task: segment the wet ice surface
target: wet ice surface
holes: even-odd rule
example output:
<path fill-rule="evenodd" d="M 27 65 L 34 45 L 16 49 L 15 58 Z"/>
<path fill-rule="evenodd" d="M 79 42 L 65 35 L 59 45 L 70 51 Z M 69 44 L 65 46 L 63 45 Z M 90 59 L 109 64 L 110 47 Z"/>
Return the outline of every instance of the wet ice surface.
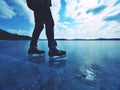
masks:
<path fill-rule="evenodd" d="M 120 90 L 120 69 L 119 71 L 120 65 L 120 41 L 58 41 L 58 46 L 59 48 L 67 51 L 67 56 L 62 58 L 52 59 L 48 56 L 47 51 L 48 53 L 47 41 L 39 41 L 38 49 L 39 48 L 41 48 L 47 52 L 44 56 L 28 56 L 27 52 L 29 45 L 29 41 L 0 41 L 0 90 Z"/>

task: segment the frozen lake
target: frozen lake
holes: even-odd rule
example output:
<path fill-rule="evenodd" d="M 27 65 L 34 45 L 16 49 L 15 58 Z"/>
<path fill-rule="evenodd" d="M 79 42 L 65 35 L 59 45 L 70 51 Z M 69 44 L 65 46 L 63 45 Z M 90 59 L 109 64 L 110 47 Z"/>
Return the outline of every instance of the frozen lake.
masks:
<path fill-rule="evenodd" d="M 67 56 L 62 58 L 52 60 L 51 61 L 49 55 L 48 57 L 48 52 L 47 41 L 39 41 L 38 46 L 38 48 L 46 51 L 46 54 L 43 56 L 32 56 L 32 57 L 27 54 L 27 49 L 28 51 L 30 41 L 29 40 L 27 41 L 0 41 L 0 90 L 120 90 L 120 41 L 57 41 L 58 43 L 58 49 L 62 49 L 67 51 Z"/>

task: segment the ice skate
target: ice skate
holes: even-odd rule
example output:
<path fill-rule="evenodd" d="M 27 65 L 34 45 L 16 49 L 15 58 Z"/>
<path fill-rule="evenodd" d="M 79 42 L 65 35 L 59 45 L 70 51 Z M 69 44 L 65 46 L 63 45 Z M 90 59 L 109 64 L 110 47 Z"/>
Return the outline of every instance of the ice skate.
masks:
<path fill-rule="evenodd" d="M 66 55 L 66 51 L 55 49 L 57 50 L 50 50 L 49 52 L 49 56 L 62 56 Z"/>
<path fill-rule="evenodd" d="M 45 53 L 45 51 L 41 50 L 36 49 L 38 48 L 31 48 L 28 50 L 28 54 L 31 55 L 37 54 L 38 55 L 44 55 Z"/>

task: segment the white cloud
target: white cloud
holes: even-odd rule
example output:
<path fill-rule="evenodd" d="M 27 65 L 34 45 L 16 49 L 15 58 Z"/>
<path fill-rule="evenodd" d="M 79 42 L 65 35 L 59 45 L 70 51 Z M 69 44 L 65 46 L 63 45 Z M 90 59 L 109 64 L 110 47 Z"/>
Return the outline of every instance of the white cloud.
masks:
<path fill-rule="evenodd" d="M 52 0 L 52 6 L 51 8 L 53 16 L 55 23 L 55 38 L 66 38 L 70 39 L 75 38 L 100 38 L 104 37 L 105 38 L 120 37 L 120 28 L 119 23 L 114 21 L 110 22 L 108 21 L 104 21 L 104 20 L 106 17 L 115 15 L 119 13 L 120 9 L 119 5 L 115 6 L 112 5 L 114 5 L 116 1 L 114 0 L 107 1 L 105 0 L 100 0 L 99 4 L 97 0 L 65 0 L 66 4 L 65 11 L 64 15 L 66 16 L 63 18 L 60 17 L 59 13 L 62 7 L 60 0 Z M 11 18 L 14 16 L 19 14 L 20 15 L 24 16 L 29 22 L 34 23 L 34 20 L 33 13 L 27 6 L 25 0 L 11 0 L 11 1 L 14 5 L 14 7 L 9 6 L 4 0 L 1 0 L 0 2 L 1 6 L 0 4 L 1 11 L 0 12 L 0 17 L 5 18 Z M 92 9 L 103 5 L 107 7 L 100 13 L 96 15 L 95 15 L 92 13 L 86 13 L 87 10 Z M 65 22 L 60 22 L 60 19 L 63 19 L 67 17 L 73 19 L 73 22 L 66 21 L 62 20 Z M 46 37 L 45 34 L 45 32 L 42 32 L 41 38 Z M 32 31 L 29 32 L 30 36 Z M 8 12 L 3 12 L 2 10 L 6 11 Z M 18 31 L 22 31 L 24 30 L 20 30 Z M 16 11 L 18 12 L 15 12 Z"/>
<path fill-rule="evenodd" d="M 62 22 L 61 24 L 60 21 L 58 26 L 57 26 L 59 30 L 55 31 L 55 37 L 58 38 L 76 38 L 113 38 L 120 37 L 120 33 L 119 35 L 118 33 L 120 29 L 119 23 L 115 22 L 108 22 L 104 21 L 104 17 L 105 18 L 111 15 L 115 15 L 115 14 L 119 13 L 120 9 L 119 5 L 115 6 L 113 6 L 116 1 L 114 0 L 109 1 L 101 0 L 98 5 L 98 1 L 96 0 L 65 0 L 66 2 L 66 11 L 65 13 L 66 17 L 72 18 L 73 20 L 73 22 L 65 24 Z M 102 5 L 108 6 L 103 11 L 103 12 L 96 15 L 91 14 L 93 13 L 86 14 L 86 12 L 88 9 L 95 8 Z M 103 29 L 100 28 L 103 27 Z"/>
<path fill-rule="evenodd" d="M 23 16 L 27 19 L 32 23 L 34 23 L 34 18 L 33 11 L 28 8 L 25 0 L 13 0 L 11 1 L 15 4 L 15 8 L 13 9 L 16 9 L 18 13 L 19 14 Z M 52 0 L 52 7 L 51 8 L 54 20 L 56 23 L 59 21 L 59 14 L 58 14 L 61 6 L 60 5 L 60 1 Z"/>
<path fill-rule="evenodd" d="M 55 1 L 57 0 L 52 0 L 52 5 L 51 9 L 54 20 L 56 23 L 58 22 L 60 18 L 59 13 L 59 12 L 61 8 L 60 0 Z"/>
<path fill-rule="evenodd" d="M 18 14 L 23 16 L 27 19 L 32 23 L 34 23 L 34 21 L 33 12 L 29 9 L 28 8 L 26 4 L 26 1 L 24 0 L 11 0 L 12 5 L 11 6 L 8 4 L 9 3 L 4 0 L 0 0 L 0 10 L 1 8 L 0 13 L 0 18 L 5 18 L 10 19 L 11 17 L 11 20 L 13 16 L 18 15 Z"/>
<path fill-rule="evenodd" d="M 34 19 L 33 12 L 28 8 L 25 0 L 12 0 L 12 2 L 14 5 L 14 10 L 16 10 L 18 12 L 16 13 L 25 17 L 27 19 L 32 23 L 34 23 Z"/>
<path fill-rule="evenodd" d="M 14 34 L 23 35 L 31 36 L 32 34 L 32 30 L 27 30 L 19 29 L 15 30 L 17 29 L 8 29 L 7 31 Z"/>
<path fill-rule="evenodd" d="M 0 18 L 8 18 L 6 19 L 11 18 L 14 16 L 15 16 L 15 11 L 14 13 L 13 8 L 6 3 L 5 0 L 0 0 Z"/>

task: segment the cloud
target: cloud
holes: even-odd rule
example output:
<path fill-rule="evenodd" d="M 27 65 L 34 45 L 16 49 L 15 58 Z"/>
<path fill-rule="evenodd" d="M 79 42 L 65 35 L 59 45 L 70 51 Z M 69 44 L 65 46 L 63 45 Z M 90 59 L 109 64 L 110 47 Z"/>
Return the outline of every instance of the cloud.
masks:
<path fill-rule="evenodd" d="M 25 0 L 13 0 L 11 1 L 13 6 L 14 6 L 14 10 L 17 14 L 18 15 L 22 16 L 27 19 L 30 21 L 28 22 L 34 23 L 34 19 L 33 12 L 28 8 Z"/>
<path fill-rule="evenodd" d="M 103 5 L 104 6 L 95 7 L 97 8 L 87 10 L 87 12 L 85 13 L 89 14 L 91 12 L 95 15 L 100 13 L 107 7 Z"/>
<path fill-rule="evenodd" d="M 113 5 L 115 6 L 119 4 L 120 4 L 120 0 L 117 0 L 115 4 Z"/>
<path fill-rule="evenodd" d="M 120 37 L 120 25 L 119 27 L 120 21 L 120 15 L 119 10 L 120 12 L 119 0 L 52 0 L 52 5 L 51 9 L 55 24 L 55 38 L 66 38 L 70 39 L 79 38 L 87 38 L 85 39 L 94 38 L 105 38 Z M 26 23 L 27 22 L 33 23 L 31 24 L 34 25 L 34 21 L 33 12 L 27 7 L 26 2 L 25 0 L 10 0 L 12 1 L 7 0 L 8 2 L 6 3 L 5 0 L 1 0 L 0 2 L 1 6 L 0 7 L 4 5 L 4 9 L 3 8 L 0 10 L 7 10 L 5 8 L 12 12 L 6 15 L 1 14 L 2 11 L 0 11 L 0 18 L 1 16 L 2 15 L 8 17 L 8 19 L 11 18 L 16 15 L 16 17 L 18 16 L 22 16 L 22 18 L 26 19 Z M 17 29 L 16 31 L 14 30 L 12 31 L 17 33 L 17 30 L 19 30 L 19 33 L 23 34 L 27 34 L 31 35 L 33 30 L 29 31 Z M 40 38 L 45 38 L 45 32 L 42 32 Z M 1 4 L 1 2 L 3 2 L 7 4 Z M 28 28 L 30 27 L 29 25 Z M 6 13 L 8 13 L 7 11 Z"/>
<path fill-rule="evenodd" d="M 4 0 L 0 0 L 0 10 L 1 8 L 0 13 L 0 18 L 12 19 L 13 17 L 18 15 L 22 16 L 27 19 L 32 23 L 34 23 L 34 21 L 33 12 L 29 9 L 28 8 L 26 4 L 26 1 L 24 0 L 15 0 L 7 1 L 7 2 Z"/>
<path fill-rule="evenodd" d="M 96 0 L 98 1 L 98 5 L 101 1 L 101 0 Z"/>
<path fill-rule="evenodd" d="M 0 18 L 3 18 L 10 19 L 14 16 L 17 14 L 13 11 L 13 7 L 9 6 L 6 2 L 5 0 L 0 0 Z"/>
<path fill-rule="evenodd" d="M 63 15 L 65 15 L 64 18 L 60 17 L 61 19 L 58 26 L 57 27 L 55 31 L 55 36 L 56 38 L 60 38 L 61 37 L 70 39 L 79 38 L 87 38 L 85 39 L 94 38 L 111 38 L 120 37 L 118 33 L 115 32 L 120 32 L 117 30 L 120 30 L 119 22 L 113 24 L 113 21 L 112 23 L 104 22 L 104 18 L 106 18 L 110 16 L 116 15 L 118 17 L 120 16 L 115 13 L 118 13 L 120 9 L 119 10 L 119 6 L 113 6 L 116 1 L 112 0 L 111 1 L 99 0 L 65 0 L 66 6 L 65 4 Z M 89 10 L 91 11 L 87 12 L 90 14 L 85 13 Z M 95 15 L 96 14 L 98 15 Z"/>
<path fill-rule="evenodd" d="M 104 20 L 107 21 L 115 21 L 120 23 L 120 13 L 117 14 L 112 16 L 110 16 L 105 18 Z"/>
<path fill-rule="evenodd" d="M 19 29 L 8 29 L 7 31 L 14 34 L 23 35 L 31 36 L 32 34 L 32 30 Z"/>
<path fill-rule="evenodd" d="M 57 24 L 59 22 L 60 18 L 59 12 L 61 8 L 60 0 L 55 1 L 57 0 L 52 0 L 52 5 L 51 9 L 54 20 L 56 23 Z"/>

